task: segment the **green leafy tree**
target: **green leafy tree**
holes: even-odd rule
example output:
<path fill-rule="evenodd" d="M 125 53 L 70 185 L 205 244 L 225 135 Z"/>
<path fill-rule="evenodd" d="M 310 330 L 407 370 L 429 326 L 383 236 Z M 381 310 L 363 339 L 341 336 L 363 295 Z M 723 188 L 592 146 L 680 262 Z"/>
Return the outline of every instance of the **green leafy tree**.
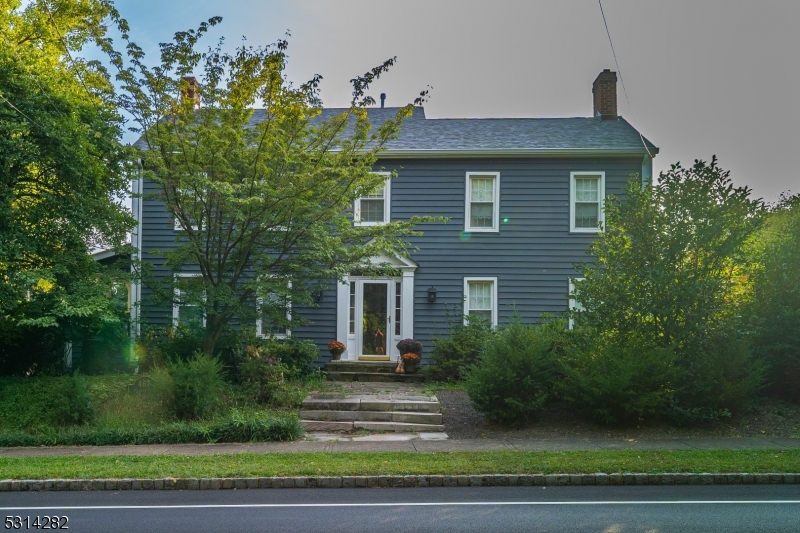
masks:
<path fill-rule="evenodd" d="M 769 215 L 766 223 L 755 239 L 755 259 L 761 267 L 754 274 L 754 289 L 749 311 L 755 336 L 753 345 L 757 352 L 763 356 L 770 368 L 770 393 L 781 398 L 800 401 L 800 331 L 800 195 L 790 196 L 784 195 Z"/>
<path fill-rule="evenodd" d="M 19 354 L 9 348 L 27 337 L 48 336 L 41 328 L 79 329 L 92 322 L 120 321 L 109 294 L 117 280 L 94 262 L 88 253 L 92 248 L 120 246 L 134 222 L 118 200 L 128 190 L 124 163 L 130 159 L 120 142 L 122 121 L 113 101 L 113 86 L 100 65 L 75 55 L 88 43 L 104 39 L 102 23 L 114 10 L 103 0 L 80 0 L 32 1 L 22 8 L 18 0 L 0 0 L 0 337 L 0 367 L 16 372 L 29 363 L 15 360 Z M 66 332 L 53 338 L 69 337 Z"/>
<path fill-rule="evenodd" d="M 395 138 L 404 119 L 412 113 L 413 105 L 403 106 L 394 118 L 372 128 L 365 109 L 375 101 L 366 94 L 370 84 L 391 68 L 393 58 L 353 80 L 353 98 L 348 110 L 328 120 L 320 120 L 319 75 L 296 87 L 285 79 L 287 41 L 264 47 L 238 47 L 234 53 L 225 53 L 219 45 L 204 52 L 195 51 L 199 38 L 222 19 L 214 17 L 194 30 L 176 33 L 173 43 L 161 44 L 161 64 L 149 68 L 139 47 L 130 42 L 127 59 L 112 53 L 124 91 L 118 102 L 137 120 L 140 128 L 145 178 L 158 186 L 153 198 L 162 201 L 181 226 L 177 248 L 161 253 L 173 273 L 199 267 L 200 278 L 167 277 L 161 294 L 171 301 L 177 283 L 182 295 L 204 311 L 206 324 L 205 351 L 210 354 L 233 318 L 251 324 L 258 300 L 264 312 L 281 322 L 286 301 L 293 303 L 292 321 L 301 321 L 296 309 L 313 304 L 312 293 L 354 270 L 376 274 L 389 273 L 389 265 L 372 265 L 368 259 L 382 253 L 406 254 L 407 237 L 415 234 L 415 224 L 429 219 L 419 217 L 372 226 L 353 225 L 353 201 L 382 187 L 385 177 L 372 172 L 379 152 L 389 140 Z M 199 85 L 186 77 L 198 74 Z"/>
<path fill-rule="evenodd" d="M 739 336 L 735 322 L 750 291 L 746 253 L 746 244 L 761 223 L 763 206 L 760 200 L 751 199 L 749 188 L 732 186 L 728 171 L 721 170 L 715 157 L 708 163 L 699 160 L 689 169 L 677 164 L 661 175 L 658 183 L 642 187 L 637 176 L 628 183 L 623 202 L 611 197 L 606 204 L 606 228 L 590 246 L 591 261 L 577 266 L 585 279 L 577 284 L 575 297 L 586 310 L 573 314 L 578 325 L 612 338 L 635 336 L 648 345 L 674 349 L 683 372 L 683 388 L 676 391 L 676 398 L 691 408 L 698 406 L 718 409 L 724 406 L 726 395 L 720 391 L 737 389 L 728 380 L 740 381 L 746 377 L 749 367 L 754 378 L 760 373 L 743 362 L 745 370 L 717 373 L 711 372 L 709 361 L 726 362 L 715 353 L 721 348 L 720 337 Z M 750 393 L 757 389 L 758 383 L 751 383 Z M 738 392 L 728 398 L 744 396 Z"/>

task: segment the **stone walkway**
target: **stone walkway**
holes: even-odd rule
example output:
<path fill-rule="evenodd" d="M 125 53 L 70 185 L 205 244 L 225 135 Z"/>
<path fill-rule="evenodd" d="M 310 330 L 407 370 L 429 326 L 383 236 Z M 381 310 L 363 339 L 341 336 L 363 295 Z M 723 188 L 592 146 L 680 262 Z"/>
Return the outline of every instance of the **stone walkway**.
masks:
<path fill-rule="evenodd" d="M 502 451 L 585 451 L 612 450 L 727 450 L 800 449 L 800 438 L 697 438 L 650 440 L 575 439 L 472 439 L 467 440 L 414 438 L 397 441 L 397 435 L 374 435 L 370 441 L 356 437 L 338 437 L 334 440 L 308 440 L 289 442 L 230 444 L 137 445 L 119 446 L 82 446 L 70 447 L 0 448 L 0 457 L 22 457 L 78 455 L 82 456 L 135 455 L 202 455 L 248 453 L 334 452 L 397 452 Z"/>

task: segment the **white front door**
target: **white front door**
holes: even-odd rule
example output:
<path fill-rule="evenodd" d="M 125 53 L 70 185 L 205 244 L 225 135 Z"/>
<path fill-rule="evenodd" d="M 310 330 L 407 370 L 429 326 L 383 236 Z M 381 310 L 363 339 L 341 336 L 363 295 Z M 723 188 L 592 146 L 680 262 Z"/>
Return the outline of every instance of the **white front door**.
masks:
<path fill-rule="evenodd" d="M 401 338 L 401 319 L 402 321 L 400 279 L 367 279 L 351 278 L 349 282 L 350 301 L 347 348 L 349 359 L 370 360 L 395 360 L 399 354 L 396 345 Z"/>

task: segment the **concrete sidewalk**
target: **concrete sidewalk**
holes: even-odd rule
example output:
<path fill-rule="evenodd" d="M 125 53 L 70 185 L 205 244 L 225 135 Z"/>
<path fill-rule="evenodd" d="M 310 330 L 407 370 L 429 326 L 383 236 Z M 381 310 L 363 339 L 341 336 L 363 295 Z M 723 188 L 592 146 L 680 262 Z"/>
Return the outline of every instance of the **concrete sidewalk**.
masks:
<path fill-rule="evenodd" d="M 137 445 L 113 446 L 74 446 L 0 448 L 0 457 L 84 456 L 133 455 L 202 455 L 248 453 L 335 452 L 429 452 L 471 451 L 587 451 L 610 450 L 733 450 L 800 449 L 800 438 L 694 438 L 647 440 L 591 439 L 464 439 L 430 440 L 424 439 L 396 440 L 397 435 L 385 434 L 369 440 L 331 440 L 230 444 Z"/>

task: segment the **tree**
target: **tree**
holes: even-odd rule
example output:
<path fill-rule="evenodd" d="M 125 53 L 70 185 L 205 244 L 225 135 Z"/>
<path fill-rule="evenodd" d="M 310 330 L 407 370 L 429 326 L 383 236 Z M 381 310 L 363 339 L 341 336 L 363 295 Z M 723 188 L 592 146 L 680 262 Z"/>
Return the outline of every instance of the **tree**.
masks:
<path fill-rule="evenodd" d="M 770 367 L 770 392 L 776 396 L 795 401 L 800 400 L 800 388 L 797 383 L 800 378 L 800 195 L 784 195 L 768 216 L 767 222 L 757 235 L 754 259 L 760 265 L 754 275 L 754 288 L 748 314 L 751 318 L 755 337 L 753 345 L 758 353 L 762 355 Z"/>
<path fill-rule="evenodd" d="M 375 101 L 365 94 L 371 82 L 379 78 L 394 62 L 393 58 L 353 80 L 353 98 L 349 109 L 330 120 L 320 120 L 319 75 L 296 87 L 285 79 L 287 41 L 264 47 L 239 47 L 232 55 L 223 51 L 220 44 L 204 53 L 194 50 L 199 38 L 222 19 L 216 17 L 190 31 L 176 33 L 174 42 L 161 45 L 161 63 L 152 69 L 145 65 L 143 52 L 133 43 L 128 44 L 128 64 L 121 55 L 112 54 L 124 91 L 119 104 L 137 120 L 145 148 L 141 153 L 145 178 L 156 184 L 158 192 L 150 197 L 162 201 L 182 229 L 175 249 L 161 252 L 170 270 L 177 275 L 187 267 L 199 269 L 199 278 L 171 276 L 164 279 L 160 294 L 171 301 L 178 287 L 181 301 L 189 301 L 204 310 L 206 325 L 204 351 L 212 354 L 223 332 L 234 319 L 251 324 L 258 304 L 278 321 L 284 321 L 286 302 L 293 303 L 292 323 L 302 321 L 296 310 L 314 302 L 311 294 L 355 269 L 377 275 L 391 272 L 389 265 L 372 265 L 368 259 L 382 253 L 406 254 L 406 236 L 415 235 L 416 223 L 434 219 L 420 217 L 378 225 L 353 225 L 353 201 L 382 187 L 385 177 L 372 172 L 380 149 L 397 134 L 404 118 L 412 112 L 413 105 L 404 106 L 395 117 L 372 129 L 365 109 Z M 261 121 L 254 121 L 254 104 L 263 106 Z M 189 77 L 201 71 L 199 84 Z"/>
<path fill-rule="evenodd" d="M 20 356 L 8 350 L 14 338 L 45 335 L 40 328 L 78 328 L 90 321 L 119 321 L 119 317 L 107 296 L 115 280 L 96 264 L 87 252 L 94 247 L 120 246 L 134 222 L 117 199 L 128 190 L 124 163 L 130 159 L 120 142 L 122 121 L 112 100 L 113 87 L 100 64 L 79 59 L 75 54 L 91 41 L 104 39 L 102 21 L 113 11 L 104 0 L 34 1 L 22 9 L 18 0 L 1 0 L 0 5 L 0 159 L 0 337 L 0 366 L 19 366 L 9 359 Z"/>
<path fill-rule="evenodd" d="M 721 170 L 714 156 L 709 164 L 699 160 L 689 169 L 677 164 L 661 175 L 658 183 L 642 187 L 637 176 L 626 187 L 624 201 L 611 197 L 606 204 L 606 229 L 590 246 L 591 261 L 577 266 L 586 279 L 579 282 L 575 297 L 586 310 L 575 315 L 577 323 L 603 335 L 622 339 L 633 335 L 659 347 L 674 349 L 683 372 L 684 393 L 677 395 L 685 406 L 721 409 L 735 397 L 744 397 L 758 387 L 759 372 L 749 365 L 749 355 L 736 323 L 750 287 L 745 245 L 762 222 L 763 202 L 750 198 L 749 188 L 732 186 L 728 171 Z"/>

